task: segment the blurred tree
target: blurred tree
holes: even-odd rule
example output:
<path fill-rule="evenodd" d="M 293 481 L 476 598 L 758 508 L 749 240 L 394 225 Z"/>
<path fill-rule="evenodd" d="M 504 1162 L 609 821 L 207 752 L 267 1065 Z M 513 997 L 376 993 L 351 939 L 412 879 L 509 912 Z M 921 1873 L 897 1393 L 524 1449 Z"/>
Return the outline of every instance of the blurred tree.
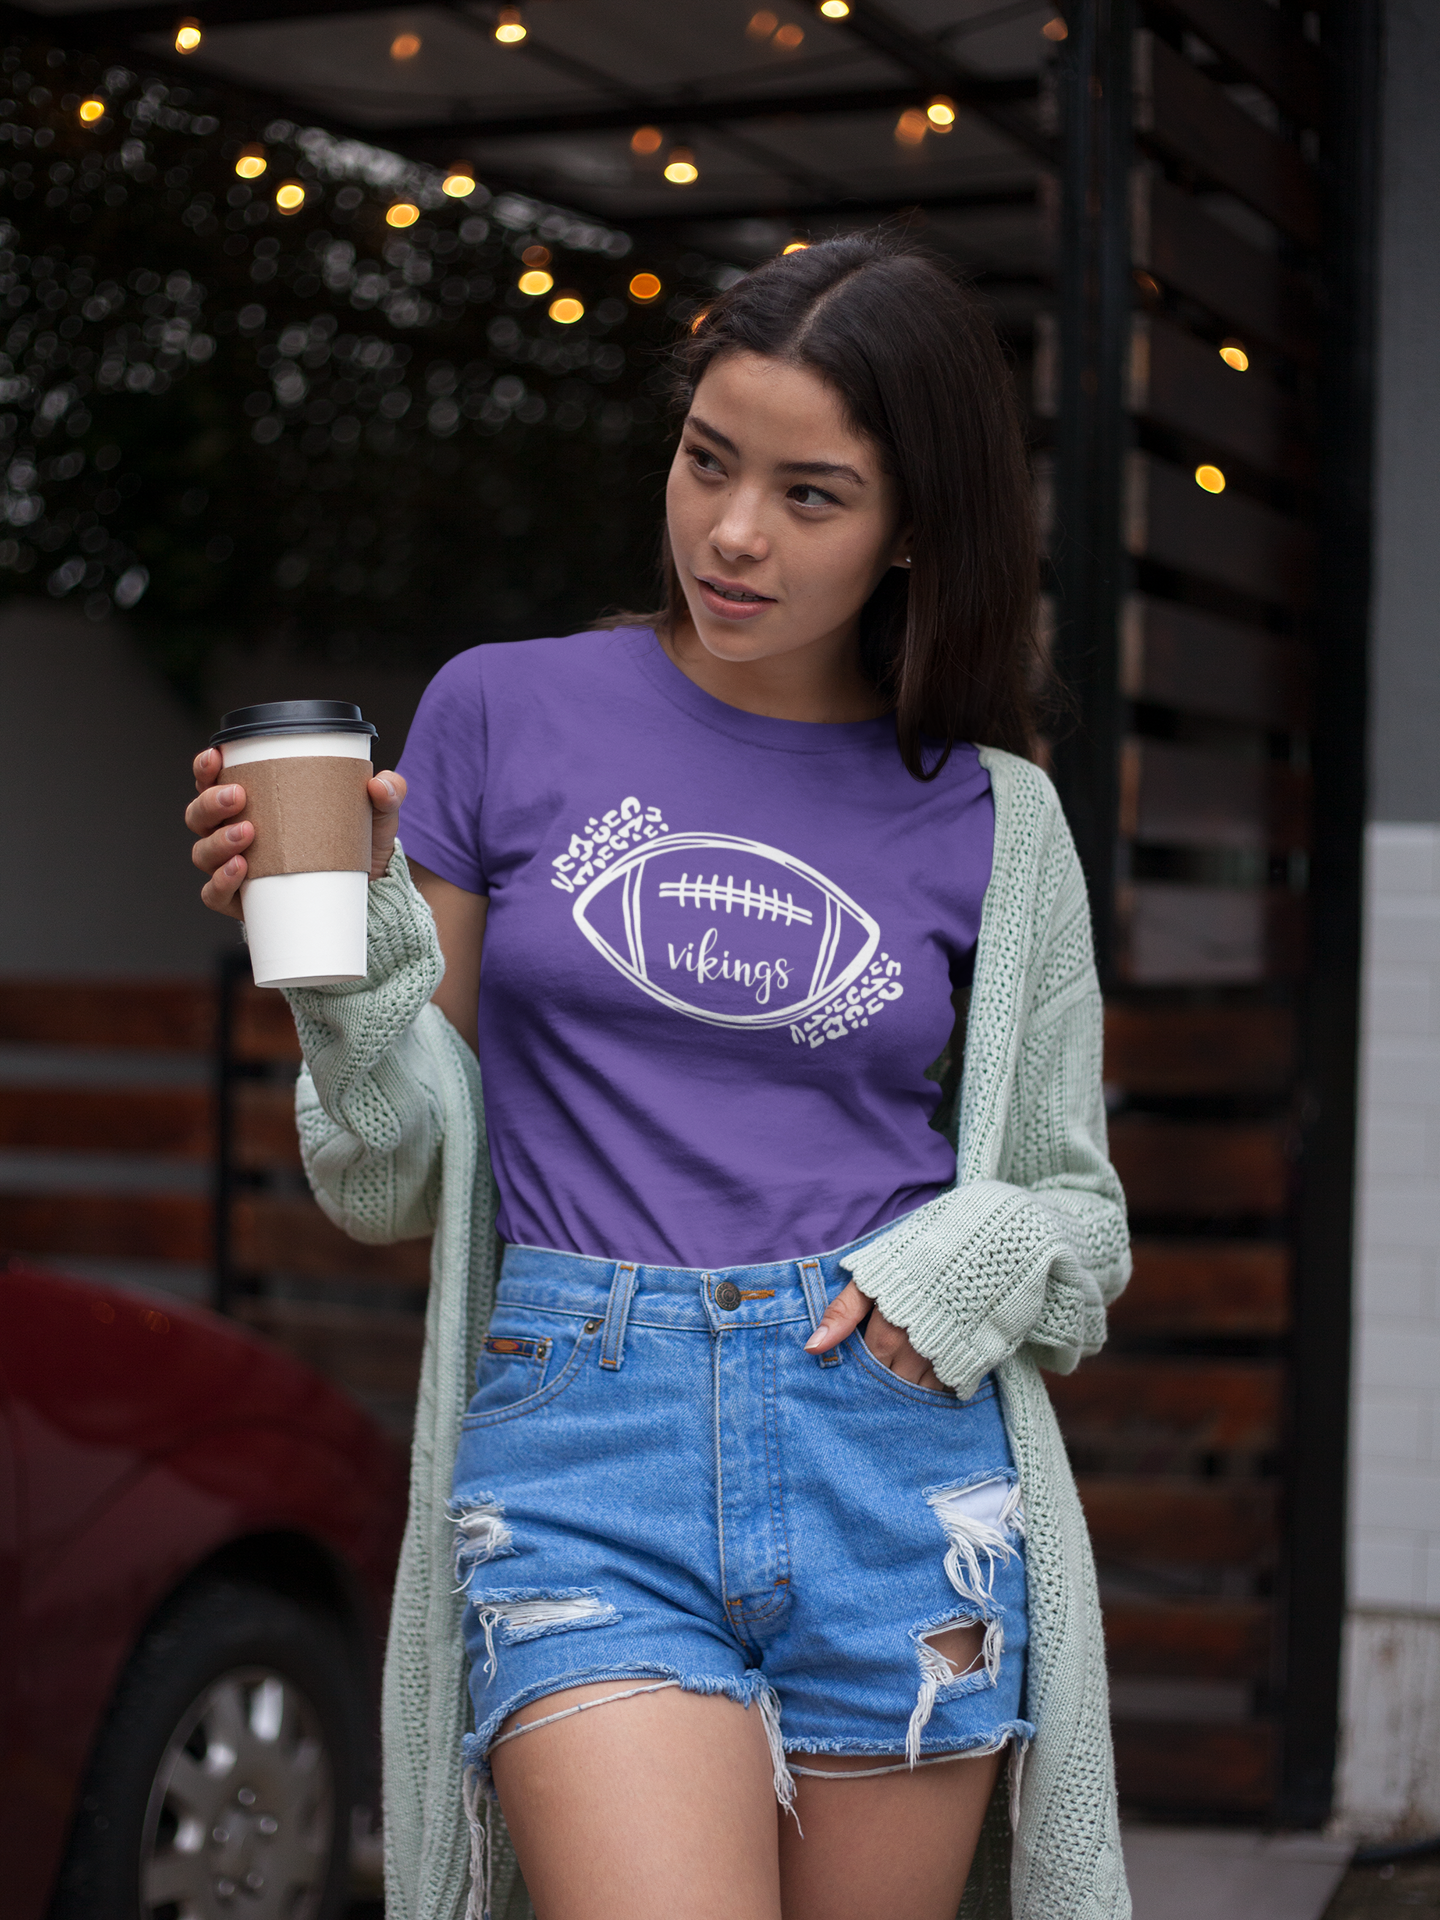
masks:
<path fill-rule="evenodd" d="M 662 344 L 737 271 L 697 255 L 639 257 L 627 235 L 519 194 L 447 191 L 445 174 L 370 146 L 269 117 L 221 88 L 184 86 L 53 47 L 14 44 L 0 58 L 0 594 L 29 590 L 79 602 L 92 619 L 128 611 L 147 650 L 181 689 L 198 698 L 217 643 L 279 637 L 343 658 L 383 657 L 428 669 L 465 644 L 576 628 L 609 603 L 650 604 L 667 444 Z M 628 285 L 641 269 L 660 278 L 661 293 L 639 302 Z M 574 296 L 580 318 L 551 317 L 560 295 Z"/>

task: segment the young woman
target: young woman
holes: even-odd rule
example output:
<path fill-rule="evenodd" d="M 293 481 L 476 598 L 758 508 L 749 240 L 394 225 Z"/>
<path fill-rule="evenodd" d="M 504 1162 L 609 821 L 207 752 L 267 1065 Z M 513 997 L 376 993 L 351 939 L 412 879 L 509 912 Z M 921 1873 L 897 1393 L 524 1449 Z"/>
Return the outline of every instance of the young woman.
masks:
<path fill-rule="evenodd" d="M 386 1674 L 386 1809 L 391 1920 L 449 1920 L 470 1876 L 470 1913 L 525 1910 L 494 1799 L 540 1920 L 951 1920 L 955 1913 L 1122 1920 L 1129 1912 L 1116 1826 L 1100 1624 L 1085 1528 L 1038 1365 L 1069 1369 L 1103 1340 L 1104 1311 L 1129 1274 L 1123 1199 L 1105 1154 L 1099 1010 L 1083 884 L 1053 788 L 1026 757 L 1036 555 L 1023 450 L 1007 373 L 988 322 L 936 261 L 889 240 L 861 236 L 773 260 L 720 298 L 676 351 L 686 413 L 668 484 L 665 611 L 561 640 L 472 649 L 442 668 L 422 701 L 398 771 L 376 777 L 368 982 L 290 995 L 307 1060 L 297 1099 L 306 1164 L 322 1207 L 359 1238 L 436 1234 L 411 1502 Z M 251 829 L 209 753 L 189 812 L 207 905 L 235 914 Z M 957 1148 L 938 1127 L 953 1008 L 968 993 Z"/>

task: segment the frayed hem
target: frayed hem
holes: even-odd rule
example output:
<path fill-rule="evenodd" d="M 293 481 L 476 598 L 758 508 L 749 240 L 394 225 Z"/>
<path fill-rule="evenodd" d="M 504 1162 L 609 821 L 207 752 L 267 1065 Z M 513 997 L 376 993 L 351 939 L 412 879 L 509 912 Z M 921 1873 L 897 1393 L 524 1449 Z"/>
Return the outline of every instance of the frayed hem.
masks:
<path fill-rule="evenodd" d="M 792 1773 L 799 1776 L 832 1779 L 867 1779 L 960 1760 L 986 1758 L 1010 1750 L 1012 1825 L 1017 1817 L 1019 1783 L 1024 1757 L 1035 1734 L 1030 1723 L 1010 1723 L 993 1736 L 983 1737 L 961 1747 L 938 1746 L 931 1751 L 895 1759 L 880 1767 L 835 1771 L 798 1765 L 793 1757 L 798 1754 L 854 1758 L 876 1758 L 895 1755 L 894 1743 L 846 1743 L 837 1741 L 786 1746 Z"/>
<path fill-rule="evenodd" d="M 724 1696 L 747 1710 L 753 1704 L 758 1708 L 770 1751 L 776 1799 L 784 1811 L 794 1816 L 794 1788 L 781 1731 L 779 1699 L 758 1669 L 734 1680 L 717 1676 L 688 1676 L 668 1667 L 642 1667 L 584 1670 L 534 1684 L 495 1708 L 475 1733 L 463 1737 L 462 1756 L 467 1782 L 473 1773 L 477 1791 L 492 1799 L 494 1792 L 489 1756 L 497 1742 L 499 1730 L 506 1720 L 533 1702 L 577 1687 L 614 1681 L 638 1683 L 628 1692 L 560 1711 L 554 1718 L 566 1718 L 590 1705 L 596 1706 L 671 1686 L 702 1696 Z"/>

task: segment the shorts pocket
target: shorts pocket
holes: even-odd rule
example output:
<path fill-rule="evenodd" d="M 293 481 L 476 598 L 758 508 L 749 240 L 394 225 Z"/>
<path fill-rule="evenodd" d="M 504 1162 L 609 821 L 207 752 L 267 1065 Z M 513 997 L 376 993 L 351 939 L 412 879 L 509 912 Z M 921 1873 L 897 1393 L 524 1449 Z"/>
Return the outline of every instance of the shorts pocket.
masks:
<path fill-rule="evenodd" d="M 994 1397 L 994 1384 L 989 1376 L 969 1399 L 963 1401 L 952 1391 L 922 1387 L 900 1378 L 874 1356 L 865 1342 L 863 1329 L 857 1329 L 844 1344 L 871 1381 L 916 1406 L 951 1413 L 964 1412 Z"/>
<path fill-rule="evenodd" d="M 565 1336 L 510 1327 L 506 1314 L 497 1313 L 477 1364 L 477 1389 L 462 1420 L 462 1427 L 470 1432 L 523 1416 L 551 1403 L 571 1384 L 583 1366 L 603 1322 L 599 1317 L 584 1321 L 565 1362 L 556 1371 L 555 1362 L 565 1343 Z"/>

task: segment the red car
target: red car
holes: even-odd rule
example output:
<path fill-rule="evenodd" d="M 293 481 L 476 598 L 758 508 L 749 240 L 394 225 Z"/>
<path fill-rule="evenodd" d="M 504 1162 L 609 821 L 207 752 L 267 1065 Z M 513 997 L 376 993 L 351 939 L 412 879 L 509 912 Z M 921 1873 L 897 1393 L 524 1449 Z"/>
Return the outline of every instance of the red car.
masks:
<path fill-rule="evenodd" d="M 0 1844 L 6 1920 L 281 1920 L 326 1920 L 344 1903 L 351 1809 L 373 1791 L 374 1710 L 381 1644 L 404 1514 L 406 1466 L 392 1438 L 317 1375 L 232 1323 L 184 1304 L 59 1277 L 0 1259 Z"/>

